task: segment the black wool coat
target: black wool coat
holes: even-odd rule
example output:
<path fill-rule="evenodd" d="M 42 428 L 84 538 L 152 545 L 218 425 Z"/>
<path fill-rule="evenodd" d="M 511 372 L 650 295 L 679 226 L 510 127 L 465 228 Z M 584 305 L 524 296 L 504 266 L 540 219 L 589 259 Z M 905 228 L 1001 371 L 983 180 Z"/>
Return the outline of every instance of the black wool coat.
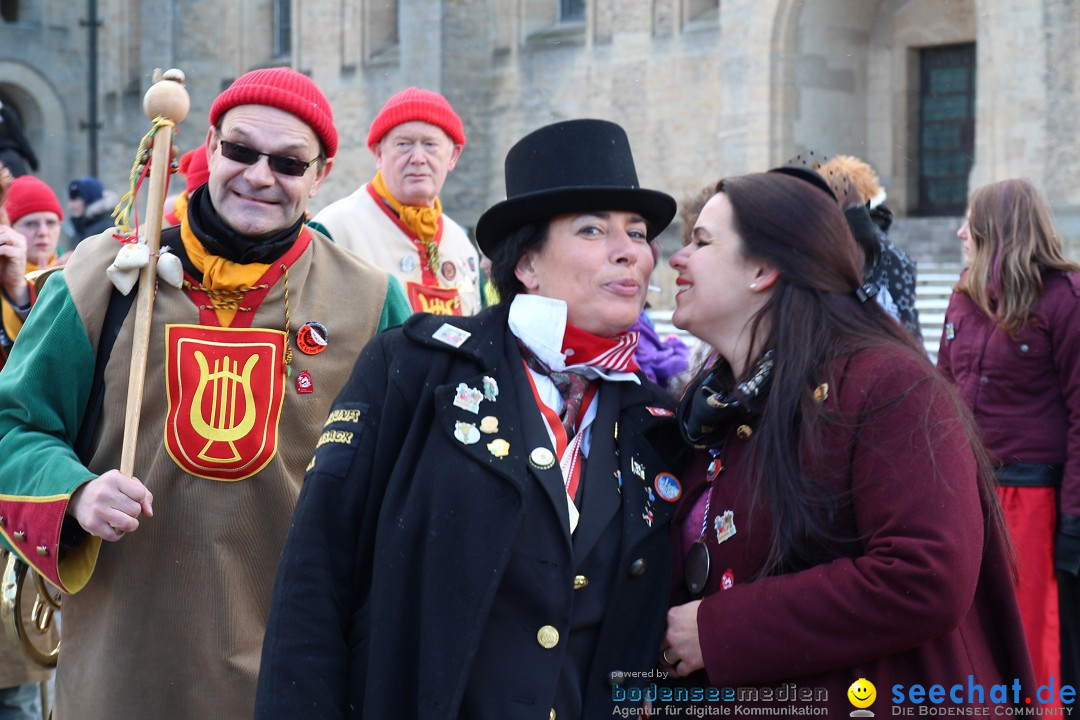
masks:
<path fill-rule="evenodd" d="M 468 319 L 421 315 L 371 341 L 335 403 L 307 475 L 278 572 L 263 653 L 255 718 L 535 719 L 610 716 L 620 690 L 649 683 L 665 624 L 671 566 L 667 528 L 674 506 L 653 489 L 658 473 L 678 470 L 685 452 L 670 412 L 671 399 L 652 383 L 603 383 L 583 483 L 580 526 L 570 535 L 560 469 L 540 469 L 528 460 L 533 448 L 551 446 L 503 306 Z M 468 389 L 498 391 L 474 408 L 457 399 L 462 384 Z M 480 426 L 488 416 L 497 419 L 497 431 L 478 436 L 459 423 Z M 468 334 L 458 348 L 448 341 L 446 324 Z"/>

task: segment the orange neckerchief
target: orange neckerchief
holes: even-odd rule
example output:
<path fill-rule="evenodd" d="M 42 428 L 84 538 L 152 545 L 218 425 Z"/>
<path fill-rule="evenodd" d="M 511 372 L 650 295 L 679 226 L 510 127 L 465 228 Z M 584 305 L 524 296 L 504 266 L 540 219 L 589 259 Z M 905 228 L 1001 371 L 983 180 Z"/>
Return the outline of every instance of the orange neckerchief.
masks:
<path fill-rule="evenodd" d="M 179 221 L 186 217 L 188 204 L 188 192 L 185 190 L 176 198 L 172 212 Z"/>
<path fill-rule="evenodd" d="M 381 175 L 381 171 L 377 171 L 376 175 L 372 181 L 372 185 L 377 194 L 385 200 L 398 215 L 404 224 L 422 241 L 429 242 L 433 240 L 438 229 L 438 220 L 442 211 L 441 202 L 437 196 L 434 202 L 434 207 L 402 205 L 388 190 Z"/>
<path fill-rule="evenodd" d="M 39 266 L 27 259 L 25 266 L 27 274 L 31 273 L 43 268 L 39 268 Z M 56 263 L 58 258 L 54 252 L 44 267 L 45 268 L 51 267 Z"/>
<path fill-rule="evenodd" d="M 421 259 L 427 262 L 429 268 L 434 272 L 438 269 L 438 243 L 434 240 L 439 228 L 439 220 L 442 211 L 441 202 L 437 196 L 434 201 L 434 207 L 402 205 L 388 190 L 379 170 L 378 170 L 370 185 L 378 195 L 387 202 L 407 228 L 413 232 L 422 244 L 425 252 L 421 252 Z"/>
<path fill-rule="evenodd" d="M 270 264 L 256 263 L 240 264 L 209 253 L 191 230 L 186 212 L 181 218 L 180 232 L 183 244 L 189 258 L 195 268 L 203 273 L 202 285 L 211 290 L 238 290 L 252 287 L 269 268 Z M 216 308 L 215 312 L 221 327 L 229 327 L 237 311 L 236 309 Z"/>

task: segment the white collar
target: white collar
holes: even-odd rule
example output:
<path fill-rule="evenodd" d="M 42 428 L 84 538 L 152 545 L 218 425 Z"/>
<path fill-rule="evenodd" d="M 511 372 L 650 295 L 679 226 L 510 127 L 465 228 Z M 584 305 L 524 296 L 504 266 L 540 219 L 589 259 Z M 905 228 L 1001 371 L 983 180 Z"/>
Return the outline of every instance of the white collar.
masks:
<path fill-rule="evenodd" d="M 567 319 L 567 306 L 565 301 L 533 294 L 518 293 L 511 303 L 508 322 L 511 332 L 532 351 L 537 358 L 553 371 L 559 372 L 569 368 L 580 371 L 588 377 L 597 377 L 611 381 L 630 381 L 641 384 L 636 374 L 628 372 L 609 371 L 586 365 L 567 365 L 562 349 Z"/>

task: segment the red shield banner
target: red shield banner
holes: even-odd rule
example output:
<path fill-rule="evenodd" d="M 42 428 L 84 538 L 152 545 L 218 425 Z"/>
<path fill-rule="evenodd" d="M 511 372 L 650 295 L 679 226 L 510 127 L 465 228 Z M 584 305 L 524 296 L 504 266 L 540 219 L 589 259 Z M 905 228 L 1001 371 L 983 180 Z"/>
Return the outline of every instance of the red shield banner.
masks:
<path fill-rule="evenodd" d="M 407 286 L 408 299 L 414 312 L 426 312 L 439 315 L 462 316 L 462 310 L 459 292 L 456 288 L 445 288 L 430 286 L 408 281 Z"/>
<path fill-rule="evenodd" d="M 282 368 L 283 332 L 264 329 L 222 328 L 193 325 L 167 325 L 166 330 L 166 386 L 169 410 L 165 430 L 166 448 L 177 464 L 188 473 L 212 480 L 230 481 L 243 480 L 260 471 L 276 454 L 279 421 L 284 395 L 284 374 Z"/>

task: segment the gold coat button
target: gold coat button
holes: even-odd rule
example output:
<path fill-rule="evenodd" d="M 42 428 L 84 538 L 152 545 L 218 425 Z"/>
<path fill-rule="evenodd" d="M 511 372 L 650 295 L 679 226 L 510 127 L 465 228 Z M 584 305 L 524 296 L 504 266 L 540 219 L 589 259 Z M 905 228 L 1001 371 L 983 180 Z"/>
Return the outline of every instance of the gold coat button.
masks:
<path fill-rule="evenodd" d="M 47 546 L 43 545 L 36 547 L 36 551 L 39 556 L 48 556 L 48 550 Z"/>
<path fill-rule="evenodd" d="M 556 712 L 554 708 L 553 707 L 550 711 L 549 716 L 549 720 L 556 720 Z"/>
<path fill-rule="evenodd" d="M 747 439 L 752 435 L 753 431 L 751 427 L 744 424 L 739 426 L 736 431 L 737 435 L 740 439 Z"/>
<path fill-rule="evenodd" d="M 573 586 L 574 590 L 579 590 L 587 586 L 589 581 L 587 577 L 583 575 L 576 575 L 573 580 Z"/>
<path fill-rule="evenodd" d="M 546 649 L 552 649 L 559 643 L 559 632 L 553 626 L 545 625 L 538 630 L 537 639 L 540 646 Z"/>

